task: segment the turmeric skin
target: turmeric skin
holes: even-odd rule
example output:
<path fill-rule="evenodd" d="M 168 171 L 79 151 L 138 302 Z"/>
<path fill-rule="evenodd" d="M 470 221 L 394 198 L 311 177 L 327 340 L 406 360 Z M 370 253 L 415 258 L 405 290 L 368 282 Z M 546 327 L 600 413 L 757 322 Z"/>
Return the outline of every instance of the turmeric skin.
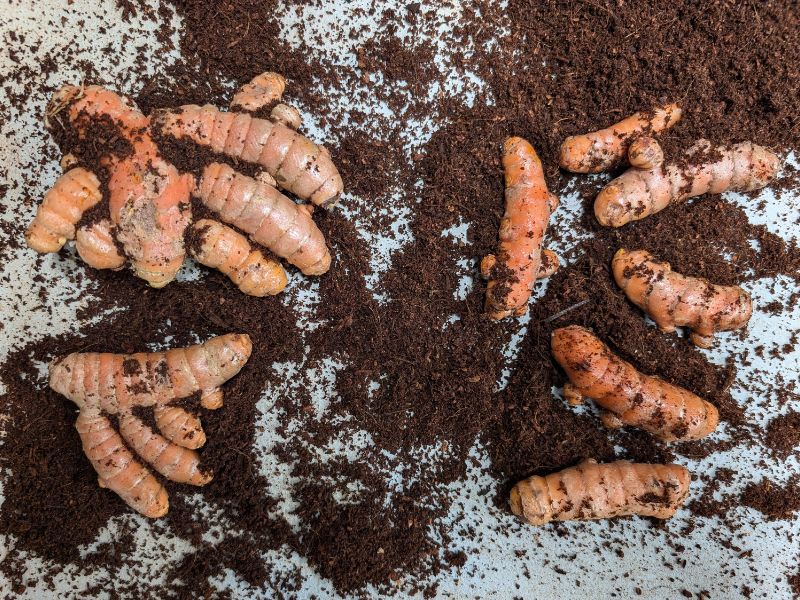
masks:
<path fill-rule="evenodd" d="M 263 107 L 280 101 L 285 90 L 286 84 L 285 78 L 279 74 L 272 72 L 265 72 L 258 75 L 250 82 L 242 87 L 234 96 L 230 106 L 232 110 L 241 110 L 249 112 L 253 112 L 258 110 Z"/>
<path fill-rule="evenodd" d="M 657 377 L 645 375 L 637 371 L 633 366 L 612 353 L 608 347 L 585 328 L 574 325 L 552 331 L 551 346 L 553 356 L 565 371 L 570 381 L 565 387 L 565 396 L 571 404 L 575 404 L 585 397 L 591 398 L 603 409 L 602 420 L 607 427 L 635 426 L 649 432 L 663 441 L 678 441 L 695 440 L 706 436 L 716 428 L 719 418 L 717 409 L 710 403 L 686 390 L 670 384 Z"/>
<path fill-rule="evenodd" d="M 119 252 L 113 238 L 113 225 L 109 219 L 103 219 L 93 224 L 79 228 L 76 235 L 75 247 L 80 257 L 89 265 L 97 269 L 108 269 L 117 270 L 122 268 L 125 263 L 125 258 Z"/>
<path fill-rule="evenodd" d="M 738 286 L 719 286 L 700 278 L 689 277 L 672 271 L 668 263 L 654 261 L 651 255 L 644 250 L 630 251 L 619 249 L 611 263 L 615 280 L 631 301 L 649 315 L 663 332 L 673 332 L 676 327 L 687 326 L 692 330 L 690 338 L 697 346 L 707 348 L 712 345 L 714 332 L 738 329 L 745 326 L 752 315 L 752 303 L 749 294 Z"/>
<path fill-rule="evenodd" d="M 215 408 L 221 406 L 221 392 L 218 387 L 239 372 L 249 358 L 252 347 L 248 335 L 229 334 L 211 339 L 203 344 L 161 352 L 127 355 L 103 353 L 73 353 L 50 364 L 50 387 L 76 404 L 80 410 L 76 425 L 85 452 L 97 472 L 100 485 L 114 491 L 130 506 L 145 516 L 157 518 L 168 512 L 168 496 L 162 485 L 136 457 L 131 449 L 167 479 L 199 486 L 208 483 L 212 476 L 200 468 L 199 457 L 194 450 L 206 441 L 199 420 L 180 408 L 169 406 L 173 400 L 187 397 L 197 391 L 201 392 L 201 405 Z M 157 425 L 165 435 L 151 429 L 132 410 L 137 407 L 153 407 Z M 109 415 L 117 416 L 119 432 L 112 425 Z"/>
<path fill-rule="evenodd" d="M 632 463 L 622 460 L 604 464 L 589 459 L 577 465 L 543 477 L 533 476 L 518 483 L 512 489 L 510 495 L 510 506 L 513 513 L 533 525 L 540 526 L 552 521 L 604 519 L 622 516 L 637 515 L 666 519 L 672 517 L 688 495 L 691 476 L 685 467 L 673 464 L 668 465 Z"/>
<path fill-rule="evenodd" d="M 658 164 L 649 168 L 631 168 L 609 183 L 595 199 L 594 209 L 597 220 L 604 226 L 619 227 L 631 221 L 642 219 L 666 208 L 669 204 L 679 202 L 708 193 L 717 194 L 726 191 L 752 191 L 764 187 L 775 175 L 780 165 L 778 157 L 767 149 L 750 142 L 744 142 L 730 146 L 713 147 L 708 140 L 699 140 L 686 154 L 679 163 Z"/>
<path fill-rule="evenodd" d="M 498 320 L 508 316 L 524 314 L 537 277 L 546 277 L 558 268 L 558 258 L 554 253 L 542 250 L 541 245 L 550 216 L 558 204 L 557 198 L 548 191 L 541 162 L 533 147 L 524 138 L 512 137 L 506 140 L 503 150 L 503 165 L 505 173 L 505 213 L 501 221 L 499 233 L 499 245 L 497 255 L 487 255 L 481 262 L 481 274 L 489 280 L 486 293 L 486 311 L 490 318 Z"/>
<path fill-rule="evenodd" d="M 638 112 L 605 129 L 581 135 L 568 137 L 562 144 L 560 152 L 560 167 L 570 171 L 580 173 L 596 173 L 611 170 L 622 162 L 626 157 L 629 145 L 636 137 L 657 134 L 675 124 L 680 120 L 683 111 L 674 103 L 656 109 L 649 113 Z"/>

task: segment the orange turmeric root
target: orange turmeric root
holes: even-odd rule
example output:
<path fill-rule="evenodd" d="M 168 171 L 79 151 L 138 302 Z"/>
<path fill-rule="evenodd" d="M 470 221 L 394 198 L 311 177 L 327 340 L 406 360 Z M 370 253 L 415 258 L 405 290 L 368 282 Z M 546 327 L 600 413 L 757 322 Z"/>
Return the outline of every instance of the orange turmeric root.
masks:
<path fill-rule="evenodd" d="M 541 162 L 534 149 L 525 139 L 512 137 L 505 141 L 503 152 L 503 163 L 505 174 L 505 214 L 500 225 L 499 237 L 500 241 L 497 255 L 487 255 L 481 262 L 481 274 L 489 280 L 486 295 L 486 312 L 493 319 L 501 319 L 508 316 L 524 314 L 536 279 L 550 275 L 558 266 L 558 258 L 553 252 L 541 250 L 541 244 L 550 216 L 558 204 L 557 198 L 547 190 Z"/>
<path fill-rule="evenodd" d="M 93 224 L 79 228 L 76 235 L 76 250 L 84 262 L 97 269 L 108 269 L 117 270 L 122 268 L 125 263 L 125 258 L 119 252 L 115 243 L 112 230 L 113 226 L 110 220 L 104 219 Z"/>
<path fill-rule="evenodd" d="M 329 270 L 331 259 L 323 235 L 307 211 L 290 200 L 273 187 L 247 176 L 238 173 L 226 164 L 212 163 L 205 168 L 194 194 L 222 220 L 249 234 L 251 239 L 297 267 L 306 275 L 321 275 Z"/>
<path fill-rule="evenodd" d="M 145 516 L 154 518 L 162 516 L 168 511 L 168 498 L 165 489 L 146 467 L 139 462 L 129 448 L 165 477 L 176 482 L 205 486 L 213 475 L 201 469 L 198 454 L 193 450 L 205 443 L 205 435 L 198 419 L 180 408 L 168 406 L 173 400 L 187 397 L 197 391 L 201 392 L 201 405 L 217 407 L 221 405 L 220 385 L 237 374 L 249 358 L 252 347 L 248 335 L 230 334 L 214 338 L 203 344 L 162 352 L 127 355 L 100 353 L 73 353 L 50 364 L 50 387 L 77 404 L 80 410 L 76 425 L 86 454 L 98 474 L 100 485 L 114 491 L 130 506 Z M 157 425 L 165 435 L 152 430 L 132 410 L 137 407 L 153 407 Z M 117 415 L 119 433 L 114 429 L 108 415 Z"/>
<path fill-rule="evenodd" d="M 680 120 L 682 112 L 678 105 L 673 103 L 656 109 L 651 112 L 638 112 L 605 129 L 581 135 L 568 137 L 561 146 L 560 159 L 560 167 L 570 171 L 580 173 L 596 173 L 611 170 L 625 159 L 631 141 L 640 136 L 657 134 L 675 124 Z"/>
<path fill-rule="evenodd" d="M 714 332 L 738 329 L 745 326 L 752 315 L 752 303 L 749 294 L 738 286 L 719 286 L 700 278 L 689 277 L 672 271 L 668 263 L 654 261 L 651 255 L 644 250 L 630 251 L 619 249 L 612 262 L 613 275 L 617 283 L 631 301 L 649 315 L 663 332 L 673 332 L 676 327 L 688 326 L 692 331 L 690 338 L 697 346 L 707 348 L 712 345 Z"/>
<path fill-rule="evenodd" d="M 608 347 L 585 328 L 575 325 L 555 330 L 552 335 L 551 348 L 554 357 L 566 372 L 571 384 L 565 385 L 565 395 L 573 405 L 585 397 L 591 398 L 603 409 L 602 422 L 608 427 L 636 426 L 665 441 L 678 441 L 695 440 L 706 436 L 716 428 L 719 418 L 717 409 L 710 403 L 686 390 L 670 384 L 659 378 L 640 373 L 633 366 L 612 353 Z"/>
<path fill-rule="evenodd" d="M 543 477 L 533 476 L 518 483 L 512 488 L 510 495 L 510 506 L 513 513 L 533 525 L 540 526 L 552 521 L 604 519 L 622 516 L 637 515 L 666 519 L 672 517 L 688 495 L 691 476 L 686 468 L 675 464 L 650 464 L 632 463 L 622 460 L 604 464 L 589 459 L 577 465 Z"/>
<path fill-rule="evenodd" d="M 713 147 L 708 140 L 700 140 L 686 152 L 685 158 L 679 163 L 653 166 L 649 168 L 631 168 L 608 184 L 595 199 L 594 209 L 596 217 L 603 226 L 619 227 L 629 222 L 641 219 L 665 209 L 668 205 L 708 193 L 717 194 L 726 191 L 752 191 L 765 187 L 775 175 L 780 165 L 778 157 L 767 149 L 750 142 L 744 142 L 730 146 Z"/>
<path fill-rule="evenodd" d="M 270 118 L 273 122 L 280 123 L 294 130 L 298 129 L 301 124 L 301 116 L 295 107 L 280 103 L 286 84 L 285 78 L 275 72 L 266 72 L 257 76 L 249 83 L 244 86 L 235 94 L 230 106 L 231 110 L 253 112 L 271 104 L 275 104 L 270 112 Z"/>
<path fill-rule="evenodd" d="M 279 263 L 264 256 L 260 250 L 252 249 L 246 238 L 234 230 L 220 223 L 211 220 L 203 219 L 192 225 L 196 245 L 190 246 L 190 254 L 202 264 L 219 270 L 226 275 L 246 294 L 259 297 L 278 294 L 287 286 L 287 275 Z"/>

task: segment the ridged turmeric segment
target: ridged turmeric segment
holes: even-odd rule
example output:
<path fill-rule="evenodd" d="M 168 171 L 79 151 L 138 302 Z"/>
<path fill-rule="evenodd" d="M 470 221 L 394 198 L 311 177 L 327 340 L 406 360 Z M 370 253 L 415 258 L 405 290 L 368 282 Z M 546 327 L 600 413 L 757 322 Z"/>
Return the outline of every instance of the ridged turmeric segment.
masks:
<path fill-rule="evenodd" d="M 211 480 L 212 474 L 201 469 L 199 456 L 194 449 L 203 445 L 206 439 L 198 418 L 182 408 L 169 405 L 176 400 L 200 391 L 202 406 L 216 408 L 222 405 L 220 386 L 239 372 L 249 358 L 252 348 L 249 336 L 241 334 L 229 334 L 213 338 L 204 344 L 158 352 L 127 355 L 104 353 L 74 353 L 50 363 L 50 388 L 76 403 L 80 410 L 76 425 L 85 452 L 98 474 L 100 485 L 114 491 L 130 506 L 145 516 L 156 518 L 165 515 L 168 509 L 167 494 L 162 485 L 131 451 L 165 477 L 173 481 L 203 486 Z M 145 424 L 133 409 L 152 406 L 157 427 L 164 435 Z M 111 424 L 110 415 L 117 417 L 119 432 Z"/>
<path fill-rule="evenodd" d="M 586 460 L 580 464 L 546 476 L 533 476 L 518 483 L 512 488 L 510 495 L 510 506 L 513 513 L 533 525 L 540 526 L 552 521 L 607 519 L 623 516 L 637 515 L 666 519 L 672 517 L 688 495 L 691 477 L 686 468 L 673 464 L 652 464 L 632 463 L 622 460 L 599 465 L 595 460 Z"/>
<path fill-rule="evenodd" d="M 601 341 L 585 328 L 574 325 L 553 331 L 551 342 L 552 355 L 565 371 L 571 383 L 565 386 L 565 396 L 569 396 L 573 404 L 584 398 L 592 398 L 603 410 L 603 423 L 609 427 L 633 426 L 647 431 L 663 441 L 683 441 L 700 439 L 715 430 L 719 418 L 718 411 L 712 404 L 688 391 L 668 383 L 657 377 L 641 374 L 630 364 L 617 356 Z"/>
<path fill-rule="evenodd" d="M 638 112 L 607 128 L 586 134 L 568 137 L 561 145 L 559 165 L 566 170 L 578 173 L 596 173 L 611 170 L 620 164 L 626 157 L 630 143 L 639 136 L 647 136 L 657 134 L 672 126 L 680 120 L 683 111 L 674 103 L 660 107 L 648 112 Z"/>
<path fill-rule="evenodd" d="M 245 294 L 259 297 L 278 294 L 286 287 L 287 277 L 283 268 L 279 263 L 264 256 L 260 250 L 252 248 L 245 237 L 229 227 L 215 221 L 204 219 L 197 222 L 192 226 L 194 241 L 189 247 L 190 253 L 200 263 L 218 270 L 229 277 L 234 284 Z"/>
<path fill-rule="evenodd" d="M 553 252 L 541 250 L 542 242 L 550 216 L 558 204 L 557 198 L 548 191 L 541 162 L 533 147 L 524 138 L 512 137 L 505 140 L 502 159 L 505 176 L 505 213 L 500 223 L 498 251 L 496 255 L 488 255 L 481 261 L 481 273 L 488 281 L 486 295 L 485 309 L 490 318 L 499 320 L 508 316 L 525 314 L 536 279 L 550 275 L 558 266 L 558 258 Z"/>
<path fill-rule="evenodd" d="M 594 210 L 597 220 L 604 226 L 619 227 L 632 221 L 642 219 L 664 209 L 671 204 L 708 193 L 717 194 L 727 191 L 753 191 L 764 187 L 774 178 L 780 166 L 780 159 L 768 149 L 749 142 L 713 147 L 708 140 L 699 140 L 685 154 L 679 162 L 668 164 L 660 164 L 652 168 L 630 168 L 603 188 L 595 201 Z"/>
<path fill-rule="evenodd" d="M 60 176 L 52 188 L 46 193 L 33 221 L 28 228 L 25 235 L 27 245 L 38 253 L 50 253 L 59 251 L 68 240 L 76 239 L 76 226 L 85 211 L 97 204 L 102 198 L 99 181 L 95 174 L 81 167 L 75 167 Z"/>
<path fill-rule="evenodd" d="M 713 337 L 716 332 L 734 330 L 746 326 L 752 314 L 752 303 L 749 293 L 737 286 L 719 286 L 701 278 L 690 277 L 672 271 L 669 263 L 655 261 L 650 253 L 643 250 L 628 251 L 620 248 L 611 263 L 615 281 L 630 300 L 652 318 L 663 332 L 672 332 L 678 327 L 688 326 L 692 331 L 690 338 L 696 345 L 708 349 L 713 343 Z"/>
<path fill-rule="evenodd" d="M 272 72 L 264 72 L 253 78 L 249 83 L 244 85 L 234 96 L 230 105 L 232 110 L 242 110 L 252 112 L 258 110 L 263 107 L 280 101 L 285 90 L 286 84 L 286 80 L 282 75 Z"/>
<path fill-rule="evenodd" d="M 81 227 L 77 230 L 75 247 L 80 257 L 89 265 L 97 269 L 108 269 L 117 270 L 122 268 L 125 263 L 125 257 L 119 252 L 113 236 L 113 225 L 109 219 L 103 219 L 93 224 Z"/>
<path fill-rule="evenodd" d="M 210 147 L 214 151 L 242 161 L 258 164 L 274 177 L 280 187 L 316 205 L 327 206 L 335 203 L 343 189 L 342 179 L 327 150 L 283 124 L 254 117 L 246 113 L 223 112 L 212 106 L 185 105 L 176 109 L 159 111 L 154 123 L 163 133 L 179 139 L 187 138 L 202 146 Z"/>
<path fill-rule="evenodd" d="M 205 168 L 194 194 L 223 221 L 230 224 L 247 233 L 251 239 L 298 268 L 306 275 L 321 275 L 328 271 L 332 260 L 324 237 L 307 210 L 293 202 L 270 185 L 234 171 L 230 166 L 219 163 L 211 163 Z"/>

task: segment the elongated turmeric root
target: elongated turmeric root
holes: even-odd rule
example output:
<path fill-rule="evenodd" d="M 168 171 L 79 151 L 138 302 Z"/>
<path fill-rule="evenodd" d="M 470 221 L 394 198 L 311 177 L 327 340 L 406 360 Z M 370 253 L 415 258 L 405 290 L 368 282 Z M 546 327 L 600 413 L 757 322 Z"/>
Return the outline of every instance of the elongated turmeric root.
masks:
<path fill-rule="evenodd" d="M 221 385 L 239 372 L 248 359 L 252 348 L 248 335 L 230 334 L 214 338 L 203 344 L 160 352 L 128 355 L 101 353 L 73 353 L 50 364 L 50 387 L 75 403 L 81 409 L 76 424 L 85 452 L 98 474 L 100 484 L 114 491 L 131 507 L 148 517 L 161 517 L 168 511 L 168 496 L 161 483 L 139 462 L 130 449 L 169 480 L 203 486 L 211 480 L 212 474 L 201 469 L 198 455 L 194 450 L 206 441 L 198 419 L 180 408 L 169 406 L 172 401 L 201 391 L 201 405 L 215 408 L 221 406 Z M 157 425 L 164 432 L 163 436 L 146 425 L 132 410 L 137 407 L 153 407 Z M 114 429 L 108 415 L 118 416 L 119 432 Z"/>
<path fill-rule="evenodd" d="M 745 326 L 752 315 L 752 303 L 749 294 L 738 286 L 719 286 L 700 278 L 689 277 L 672 271 L 668 263 L 654 261 L 652 256 L 644 250 L 630 251 L 619 249 L 611 263 L 615 280 L 630 300 L 651 317 L 662 331 L 671 332 L 677 327 L 688 326 L 692 331 L 690 339 L 697 345 L 706 349 L 712 345 L 714 332 L 738 329 Z"/>
<path fill-rule="evenodd" d="M 580 173 L 596 173 L 611 170 L 622 162 L 626 157 L 630 143 L 637 137 L 657 134 L 675 124 L 680 120 L 683 111 L 674 103 L 656 109 L 650 112 L 638 112 L 605 129 L 581 135 L 568 137 L 561 146 L 560 166 L 570 171 Z"/>
<path fill-rule="evenodd" d="M 531 145 L 524 139 L 512 136 L 504 143 L 503 156 L 506 209 L 500 225 L 499 237 L 500 241 L 497 255 L 487 255 L 481 263 L 481 274 L 489 280 L 486 293 L 486 312 L 492 319 L 501 319 L 508 316 L 524 314 L 536 279 L 551 274 L 558 267 L 558 257 L 552 252 L 542 250 L 541 245 L 550 216 L 558 204 L 557 198 L 548 191 L 540 159 Z M 547 261 L 542 262 L 545 251 Z"/>
<path fill-rule="evenodd" d="M 699 439 L 709 434 L 716 428 L 719 418 L 717 409 L 710 403 L 686 390 L 670 384 L 659 378 L 640 373 L 633 366 L 612 353 L 608 347 L 585 328 L 575 325 L 555 330 L 552 335 L 551 348 L 554 357 L 566 372 L 572 384 L 564 389 L 572 404 L 584 397 L 592 398 L 603 410 L 603 423 L 609 427 L 635 426 L 649 432 L 663 441 L 682 441 Z"/>
<path fill-rule="evenodd" d="M 688 495 L 691 478 L 686 468 L 678 465 L 645 464 L 622 461 L 600 464 L 593 460 L 587 460 L 577 465 L 543 477 L 533 476 L 516 484 L 510 494 L 510 506 L 513 513 L 533 525 L 540 526 L 552 521 L 604 519 L 622 516 L 637 515 L 666 519 L 672 517 Z"/>
<path fill-rule="evenodd" d="M 708 193 L 717 194 L 726 191 L 752 191 L 764 187 L 776 174 L 780 165 L 778 157 L 767 149 L 750 142 L 745 142 L 729 146 L 713 147 L 708 140 L 699 140 L 686 154 L 679 163 L 658 165 L 648 169 L 632 168 L 610 182 L 595 199 L 594 209 L 597 220 L 604 226 L 619 227 L 629 222 L 645 218 L 662 210 L 672 203 L 676 203 Z"/>
<path fill-rule="evenodd" d="M 286 287 L 287 277 L 283 268 L 279 263 L 264 256 L 260 250 L 252 249 L 246 238 L 234 230 L 218 222 L 204 219 L 197 222 L 192 226 L 195 243 L 190 246 L 190 254 L 202 264 L 219 270 L 226 275 L 246 294 L 259 297 L 278 294 Z"/>

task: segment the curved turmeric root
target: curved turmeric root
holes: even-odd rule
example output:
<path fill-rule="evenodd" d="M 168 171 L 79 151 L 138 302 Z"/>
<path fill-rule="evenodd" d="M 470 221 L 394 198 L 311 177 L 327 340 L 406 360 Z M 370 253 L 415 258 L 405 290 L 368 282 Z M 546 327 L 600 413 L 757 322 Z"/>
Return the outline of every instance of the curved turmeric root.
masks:
<path fill-rule="evenodd" d="M 113 226 L 110 220 L 104 219 L 89 226 L 79 228 L 76 235 L 76 249 L 79 255 L 86 263 L 95 268 L 118 270 L 124 266 L 125 258 L 119 252 L 113 238 Z"/>
<path fill-rule="evenodd" d="M 28 228 L 25 235 L 28 246 L 40 253 L 58 252 L 67 241 L 75 238 L 76 233 L 75 228 L 84 212 L 98 203 L 102 198 L 99 181 L 95 174 L 81 167 L 76 167 L 61 175 L 52 188 L 46 193 L 34 219 Z"/>
<path fill-rule="evenodd" d="M 683 111 L 674 103 L 647 112 L 638 112 L 605 129 L 581 135 L 568 137 L 562 144 L 560 155 L 560 166 L 570 171 L 580 173 L 596 173 L 611 170 L 625 159 L 629 144 L 635 137 L 657 134 L 675 124 L 680 120 Z"/>
<path fill-rule="evenodd" d="M 173 400 L 187 397 L 197 391 L 201 392 L 201 404 L 221 406 L 221 385 L 239 372 L 249 358 L 252 347 L 248 335 L 230 334 L 214 338 L 203 344 L 161 352 L 126 355 L 103 353 L 73 353 L 50 364 L 50 388 L 76 403 L 80 410 L 76 426 L 86 454 L 98 474 L 100 483 L 117 493 L 129 506 L 149 517 L 162 517 L 168 510 L 167 494 L 160 482 L 136 458 L 128 448 L 132 450 L 169 480 L 203 486 L 211 480 L 211 474 L 200 469 L 198 454 L 194 450 L 206 441 L 198 419 L 178 407 L 169 406 Z M 134 407 L 153 407 L 157 426 L 165 433 L 164 437 L 146 425 L 133 412 Z M 118 415 L 119 433 L 115 431 L 107 415 Z"/>
<path fill-rule="evenodd" d="M 688 495 L 691 476 L 685 467 L 673 464 L 668 465 L 632 463 L 622 460 L 600 465 L 595 460 L 587 460 L 577 465 L 543 477 L 533 476 L 516 484 L 510 494 L 510 506 L 513 513 L 531 524 L 538 526 L 554 521 L 604 519 L 622 516 L 637 515 L 666 519 L 672 517 Z"/>
<path fill-rule="evenodd" d="M 224 221 L 249 234 L 251 239 L 297 267 L 306 275 L 321 275 L 329 270 L 331 258 L 323 235 L 307 211 L 267 184 L 236 172 L 226 164 L 212 163 L 205 168 L 194 194 Z"/>
<path fill-rule="evenodd" d="M 192 226 L 195 243 L 190 246 L 190 254 L 203 265 L 217 269 L 227 276 L 246 294 L 259 297 L 278 294 L 284 289 L 287 283 L 287 276 L 282 266 L 277 262 L 267 258 L 258 250 L 253 250 L 245 237 L 228 227 L 212 220 L 204 219 L 197 222 Z"/>
<path fill-rule="evenodd" d="M 617 283 L 631 301 L 651 317 L 662 331 L 671 332 L 677 327 L 687 326 L 693 331 L 689 338 L 697 345 L 706 349 L 712 345 L 714 332 L 738 329 L 745 326 L 752 315 L 752 303 L 749 294 L 738 286 L 719 286 L 700 278 L 689 277 L 672 271 L 668 263 L 654 261 L 651 255 L 644 250 L 630 251 L 619 249 L 612 262 L 613 275 Z"/>
<path fill-rule="evenodd" d="M 503 156 L 506 209 L 500 225 L 499 237 L 500 241 L 497 255 L 488 255 L 481 262 L 481 274 L 489 280 L 486 295 L 486 311 L 491 318 L 500 319 L 512 315 L 524 314 L 536 279 L 551 274 L 559 266 L 556 254 L 541 249 L 541 244 L 550 216 L 558 204 L 558 199 L 547 190 L 541 162 L 532 146 L 524 139 L 512 136 L 504 143 Z"/>
<path fill-rule="evenodd" d="M 709 434 L 716 428 L 719 418 L 717 409 L 710 403 L 686 390 L 670 384 L 659 378 L 640 373 L 633 366 L 612 353 L 610 349 L 585 328 L 575 325 L 555 330 L 552 335 L 551 348 L 554 357 L 566 372 L 572 385 L 565 388 L 572 405 L 584 397 L 592 398 L 604 411 L 603 424 L 609 427 L 635 426 L 649 432 L 663 441 L 682 441 L 699 439 Z"/>
<path fill-rule="evenodd" d="M 775 175 L 780 165 L 778 157 L 767 149 L 750 142 L 745 142 L 729 146 L 712 147 L 708 140 L 699 140 L 686 154 L 683 160 L 678 163 L 654 166 L 648 169 L 631 168 L 608 184 L 595 199 L 594 209 L 596 217 L 601 224 L 606 226 L 619 227 L 631 221 L 642 219 L 662 210 L 672 203 L 682 202 L 690 198 L 708 193 L 717 194 L 726 191 L 752 191 L 764 187 Z"/>
<path fill-rule="evenodd" d="M 281 99 L 286 87 L 286 81 L 284 77 L 277 73 L 271 72 L 265 72 L 252 79 L 251 82 L 243 86 L 234 96 L 230 106 L 232 110 L 241 110 L 253 112 L 272 103 L 279 102 Z"/>

